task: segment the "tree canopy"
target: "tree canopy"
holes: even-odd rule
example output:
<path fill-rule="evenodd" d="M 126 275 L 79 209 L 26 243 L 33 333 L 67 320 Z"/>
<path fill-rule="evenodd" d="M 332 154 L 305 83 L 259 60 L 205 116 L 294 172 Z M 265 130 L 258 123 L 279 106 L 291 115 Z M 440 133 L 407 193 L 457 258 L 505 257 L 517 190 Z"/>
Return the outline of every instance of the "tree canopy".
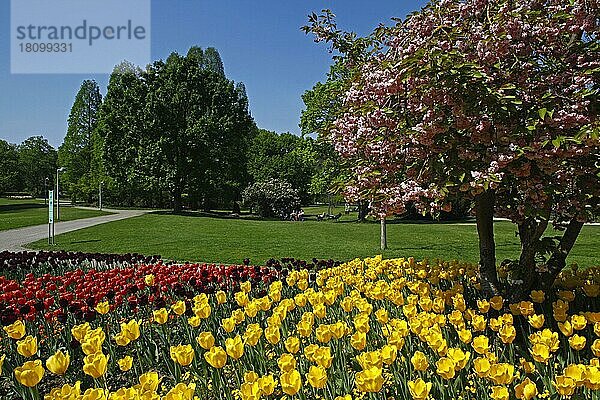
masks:
<path fill-rule="evenodd" d="M 427 6 L 391 27 L 379 27 L 368 40 L 370 51 L 354 54 L 356 38 L 338 30 L 330 12 L 311 16 L 307 29 L 317 34 L 317 40 L 330 41 L 348 65 L 360 67 L 344 97 L 343 108 L 327 133 L 337 152 L 352 165 L 353 179 L 347 186 L 346 194 L 350 199 L 369 197 L 376 213 L 383 216 L 402 211 L 409 201 L 426 211 L 447 210 L 455 198 L 474 200 L 480 243 L 482 284 L 486 293 L 499 293 L 493 234 L 493 215 L 507 217 L 517 224 L 522 247 L 520 258 L 513 263 L 505 289 L 519 297 L 534 286 L 549 286 L 563 266 L 583 223 L 597 215 L 600 203 L 598 95 L 600 73 L 598 3 L 574 0 L 527 1 L 433 0 Z M 561 238 L 542 238 L 549 222 L 566 230 Z"/>

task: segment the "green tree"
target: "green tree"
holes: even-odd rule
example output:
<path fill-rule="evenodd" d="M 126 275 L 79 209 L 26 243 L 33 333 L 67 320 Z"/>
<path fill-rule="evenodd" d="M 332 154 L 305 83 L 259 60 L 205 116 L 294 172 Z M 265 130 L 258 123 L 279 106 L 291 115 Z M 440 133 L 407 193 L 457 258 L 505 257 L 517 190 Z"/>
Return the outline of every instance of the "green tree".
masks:
<path fill-rule="evenodd" d="M 255 129 L 254 123 L 248 112 L 248 103 L 245 91 L 224 76 L 217 50 L 192 47 L 185 57 L 174 52 L 164 61 L 156 61 L 142 71 L 130 65 L 122 65 L 111 77 L 106 98 L 101 111 L 100 133 L 104 141 L 103 157 L 115 189 L 128 194 L 128 202 L 148 202 L 155 198 L 162 201 L 166 192 L 175 211 L 180 211 L 185 203 L 196 209 L 200 206 L 209 207 L 212 200 L 222 203 L 240 198 L 240 191 L 248 182 L 243 154 Z"/>
<path fill-rule="evenodd" d="M 53 181 L 53 176 L 56 170 L 57 160 L 57 152 L 48 142 L 43 136 L 34 136 L 25 140 L 18 148 L 19 169 L 20 177 L 24 190 L 35 196 L 45 195 L 44 191 L 47 183 L 51 185 Z"/>
<path fill-rule="evenodd" d="M 255 182 L 262 182 L 272 179 L 278 179 L 290 183 L 292 187 L 299 192 L 304 204 L 309 198 L 311 179 L 315 171 L 317 159 L 317 154 L 314 148 L 314 140 L 310 138 L 304 138 L 288 133 L 280 134 L 270 131 L 261 129 L 253 140 L 248 153 L 248 169 L 250 174 Z"/>
<path fill-rule="evenodd" d="M 91 203 L 97 189 L 98 177 L 94 175 L 93 165 L 94 141 L 98 137 L 94 134 L 97 127 L 98 114 L 102 101 L 102 97 L 97 83 L 92 80 L 84 80 L 77 94 L 69 116 L 67 133 L 63 143 L 59 148 L 58 153 L 59 166 L 66 168 L 62 178 L 67 192 L 73 200 L 84 199 Z"/>
<path fill-rule="evenodd" d="M 16 191 L 20 190 L 19 169 L 19 160 L 17 146 L 14 145 L 4 140 L 0 139 L 0 194 L 12 191 Z"/>

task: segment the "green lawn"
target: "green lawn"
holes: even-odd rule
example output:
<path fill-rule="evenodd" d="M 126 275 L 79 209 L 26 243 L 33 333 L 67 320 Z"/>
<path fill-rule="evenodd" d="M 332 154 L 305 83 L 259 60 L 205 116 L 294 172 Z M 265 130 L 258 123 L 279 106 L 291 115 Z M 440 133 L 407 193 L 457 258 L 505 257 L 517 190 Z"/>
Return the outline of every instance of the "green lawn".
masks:
<path fill-rule="evenodd" d="M 0 198 L 0 231 L 28 226 L 39 225 L 48 223 L 48 206 L 44 204 L 44 200 L 34 199 L 29 200 Z M 61 221 L 65 221 L 92 217 L 109 214 L 106 212 L 95 210 L 85 210 L 61 205 L 60 212 L 60 217 Z"/>
<path fill-rule="evenodd" d="M 58 236 L 56 240 L 58 245 L 51 248 L 90 252 L 159 254 L 168 259 L 212 262 L 239 263 L 248 256 L 253 263 L 261 263 L 270 258 L 292 257 L 304 259 L 320 258 L 342 260 L 379 254 L 379 225 L 375 223 L 335 222 L 320 222 L 309 220 L 303 222 L 271 221 L 153 213 L 138 217 L 104 224 Z M 383 254 L 387 257 L 401 257 L 457 259 L 474 262 L 478 260 L 477 234 L 475 225 L 416 223 L 397 223 L 388 225 L 388 242 L 390 249 Z M 600 246 L 600 226 L 585 226 L 567 262 L 575 262 L 583 266 L 600 265 L 600 256 L 597 251 Z M 495 224 L 498 261 L 510 257 L 515 258 L 520 248 L 514 226 L 508 222 L 499 222 Z M 44 240 L 29 245 L 36 249 L 49 249 Z"/>

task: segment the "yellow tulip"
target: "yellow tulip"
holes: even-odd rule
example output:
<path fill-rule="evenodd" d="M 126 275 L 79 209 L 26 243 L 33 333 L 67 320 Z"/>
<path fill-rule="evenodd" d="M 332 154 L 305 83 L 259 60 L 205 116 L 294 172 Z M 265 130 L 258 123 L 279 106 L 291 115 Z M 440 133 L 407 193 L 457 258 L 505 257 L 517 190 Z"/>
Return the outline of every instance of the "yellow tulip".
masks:
<path fill-rule="evenodd" d="M 128 345 L 131 341 L 130 339 L 121 332 L 114 336 L 114 339 L 118 346 L 123 346 L 123 347 Z M 100 350 L 98 349 L 95 350 L 87 350 L 89 351 L 85 354 L 92 354 Z"/>
<path fill-rule="evenodd" d="M 266 376 L 260 377 L 257 382 L 260 390 L 262 394 L 266 396 L 270 396 L 274 391 L 276 384 L 276 383 L 272 375 L 268 375 Z"/>
<path fill-rule="evenodd" d="M 545 294 L 543 291 L 539 290 L 534 290 L 533 292 L 532 290 L 530 296 L 533 301 L 537 303 L 543 303 L 545 299 Z"/>
<path fill-rule="evenodd" d="M 153 311 L 153 320 L 159 324 L 163 324 L 167 322 L 169 313 L 167 309 L 163 308 L 161 308 L 161 309 Z"/>
<path fill-rule="evenodd" d="M 570 347 L 577 351 L 583 350 L 585 348 L 586 344 L 586 338 L 585 336 L 581 336 L 577 334 L 575 334 L 568 339 Z"/>
<path fill-rule="evenodd" d="M 197 306 L 193 308 L 193 311 L 196 317 L 203 319 L 205 319 L 209 318 L 212 312 L 212 310 L 211 306 L 207 303 L 203 303 L 203 304 Z"/>
<path fill-rule="evenodd" d="M 587 320 L 585 316 L 586 315 L 573 315 L 571 318 L 571 324 L 575 330 L 584 330 L 587 325 Z"/>
<path fill-rule="evenodd" d="M 110 400 L 123 400 L 138 399 L 139 397 L 139 392 L 134 388 L 120 388 L 115 392 L 110 394 Z"/>
<path fill-rule="evenodd" d="M 40 382 L 44 375 L 45 370 L 42 365 L 42 360 L 36 360 L 34 361 L 29 361 L 25 362 L 22 366 L 15 368 L 14 373 L 16 378 L 19 383 L 25 386 L 30 387 L 34 387 Z"/>
<path fill-rule="evenodd" d="M 600 339 L 596 339 L 590 347 L 595 357 L 600 357 Z"/>
<path fill-rule="evenodd" d="M 59 388 L 55 388 L 51 390 L 49 394 L 44 398 L 54 400 L 79 400 L 81 397 L 81 382 L 77 381 L 73 386 L 66 384 Z"/>
<path fill-rule="evenodd" d="M 491 365 L 490 370 L 488 374 L 488 378 L 492 380 L 495 384 L 500 385 L 507 385 L 513 382 L 514 376 L 514 372 L 515 368 L 512 364 L 502 363 L 498 363 Z"/>
<path fill-rule="evenodd" d="M 509 394 L 508 389 L 504 386 L 493 386 L 491 389 L 490 398 L 494 400 L 509 400 Z"/>
<path fill-rule="evenodd" d="M 333 361 L 333 357 L 331 354 L 331 347 L 319 347 L 314 353 L 313 360 L 316 364 L 325 368 L 331 367 Z"/>
<path fill-rule="evenodd" d="M 208 352 L 204 353 L 204 357 L 209 364 L 213 367 L 219 369 L 223 367 L 226 363 L 227 359 L 227 353 L 219 346 L 213 346 Z"/>
<path fill-rule="evenodd" d="M 198 316 L 194 315 L 195 316 L 189 317 L 187 321 L 189 325 L 195 328 L 199 326 L 201 321 L 201 320 Z"/>
<path fill-rule="evenodd" d="M 2 370 L 3 366 L 6 356 L 6 354 L 3 354 L 0 358 L 0 375 L 2 374 Z"/>
<path fill-rule="evenodd" d="M 503 299 L 501 296 L 493 296 L 489 301 L 491 306 L 494 310 L 498 311 L 502 309 L 504 300 Z"/>
<path fill-rule="evenodd" d="M 289 353 L 296 354 L 299 350 L 300 346 L 300 342 L 298 338 L 293 336 L 289 336 L 284 343 L 286 349 Z"/>
<path fill-rule="evenodd" d="M 269 343 L 273 345 L 277 344 L 280 340 L 280 331 L 279 327 L 273 326 L 268 326 L 264 331 L 265 337 Z"/>
<path fill-rule="evenodd" d="M 528 316 L 528 321 L 531 326 L 536 329 L 539 329 L 543 327 L 545 320 L 545 318 L 543 314 L 536 314 Z"/>
<path fill-rule="evenodd" d="M 184 301 L 180 300 L 181 301 L 178 301 L 171 306 L 171 308 L 176 315 L 181 315 L 185 313 L 186 309 L 186 305 Z"/>
<path fill-rule="evenodd" d="M 560 395 L 565 397 L 569 397 L 573 395 L 576 387 L 576 382 L 571 378 L 563 375 L 559 375 L 561 376 L 556 376 L 555 380 L 553 384 Z"/>
<path fill-rule="evenodd" d="M 397 348 L 394 346 L 386 345 L 382 347 L 381 352 L 381 356 L 382 360 L 386 365 L 390 365 L 396 360 L 397 354 Z"/>
<path fill-rule="evenodd" d="M 17 341 L 17 352 L 25 357 L 30 357 L 36 354 L 38 349 L 37 342 L 37 338 L 28 335 L 28 336 L 21 340 Z"/>
<path fill-rule="evenodd" d="M 135 321 L 137 320 L 133 319 L 126 323 L 121 323 L 121 333 L 127 338 L 131 341 L 133 341 L 139 338 L 140 334 L 140 328 L 141 320 L 139 321 Z"/>
<path fill-rule="evenodd" d="M 383 385 L 384 381 L 382 374 L 382 369 L 374 366 L 357 373 L 356 372 L 355 379 L 357 389 L 361 392 L 375 393 L 380 391 Z"/>
<path fill-rule="evenodd" d="M 350 337 L 350 343 L 353 348 L 357 350 L 363 350 L 366 346 L 366 333 L 357 331 Z"/>
<path fill-rule="evenodd" d="M 249 383 L 253 383 L 257 381 L 259 377 L 257 373 L 253 371 L 249 371 L 244 374 L 244 382 Z"/>
<path fill-rule="evenodd" d="M 235 322 L 234 318 L 229 317 L 222 320 L 221 323 L 224 330 L 228 333 L 232 332 L 235 328 Z"/>
<path fill-rule="evenodd" d="M 46 368 L 54 374 L 59 375 L 64 375 L 70 363 L 70 356 L 68 352 L 64 353 L 62 351 L 58 350 L 55 354 L 49 357 L 46 361 Z"/>
<path fill-rule="evenodd" d="M 542 343 L 537 343 L 532 346 L 531 353 L 535 361 L 543 363 L 547 363 L 551 356 L 550 350 L 548 346 L 546 344 Z"/>
<path fill-rule="evenodd" d="M 520 358 L 520 364 L 524 371 L 528 374 L 533 374 L 535 371 L 535 365 L 531 362 L 526 361 L 524 358 Z"/>
<path fill-rule="evenodd" d="M 104 341 L 104 335 L 86 335 L 81 344 L 82 351 L 87 355 L 94 354 L 102 351 L 102 345 Z M 115 336 L 115 340 L 119 343 L 116 337 Z"/>
<path fill-rule="evenodd" d="M 153 274 L 149 274 L 144 277 L 145 284 L 149 286 L 153 286 L 155 282 L 155 277 Z"/>
<path fill-rule="evenodd" d="M 262 335 L 262 329 L 259 324 L 254 323 L 256 324 L 249 324 L 246 329 L 244 333 L 243 338 L 246 344 L 250 346 L 255 346 L 258 342 L 260 338 Z"/>
<path fill-rule="evenodd" d="M 107 400 L 108 398 L 108 391 L 103 389 L 93 388 L 88 388 L 84 393 L 81 398 L 81 400 Z"/>
<path fill-rule="evenodd" d="M 479 336 L 475 337 L 472 342 L 472 346 L 477 353 L 480 354 L 486 354 L 489 349 L 489 338 L 483 335 Z"/>
<path fill-rule="evenodd" d="M 187 384 L 183 383 L 178 383 L 175 387 L 170 390 L 163 398 L 163 400 L 193 400 L 194 396 L 195 388 L 196 387 L 195 383 L 191 383 Z"/>
<path fill-rule="evenodd" d="M 333 335 L 333 334 L 329 328 L 329 326 L 325 324 L 322 324 L 317 327 L 315 331 L 315 338 L 322 343 L 328 343 L 331 339 Z"/>
<path fill-rule="evenodd" d="M 124 372 L 129 371 L 132 367 L 133 361 L 133 357 L 129 356 L 125 356 L 117 361 L 120 370 Z"/>
<path fill-rule="evenodd" d="M 240 394 L 241 400 L 260 400 L 261 392 L 257 381 L 254 382 L 245 382 L 241 384 L 240 389 Z"/>
<path fill-rule="evenodd" d="M 227 301 L 227 297 L 225 292 L 223 291 L 217 291 L 215 295 L 217 300 L 218 305 L 219 304 L 222 304 L 226 302 Z"/>
<path fill-rule="evenodd" d="M 81 342 L 87 334 L 91 329 L 89 324 L 90 323 L 86 322 L 85 323 L 78 325 L 72 327 L 71 332 L 73 336 L 77 341 Z"/>
<path fill-rule="evenodd" d="M 242 339 L 240 335 L 236 335 L 236 338 L 227 338 L 225 342 L 225 346 L 227 354 L 234 359 L 240 359 L 244 353 L 244 345 Z"/>
<path fill-rule="evenodd" d="M 528 378 L 527 378 L 522 382 L 515 386 L 515 396 L 520 400 L 530 400 L 538 394 L 537 385 Z"/>
<path fill-rule="evenodd" d="M 173 361 L 182 366 L 187 366 L 191 364 L 194 358 L 195 353 L 193 347 L 189 344 L 184 345 L 172 346 L 170 348 L 170 356 Z"/>
<path fill-rule="evenodd" d="M 319 389 L 323 388 L 327 382 L 327 375 L 326 371 L 323 367 L 317 366 L 311 366 L 307 375 L 307 380 L 312 387 Z"/>
<path fill-rule="evenodd" d="M 457 371 L 463 369 L 466 365 L 468 361 L 470 358 L 471 353 L 469 352 L 464 353 L 461 349 L 457 348 L 449 348 L 447 356 L 454 361 L 456 365 L 455 368 Z"/>
<path fill-rule="evenodd" d="M 509 344 L 513 342 L 516 337 L 516 330 L 513 325 L 503 325 L 498 332 L 498 335 L 503 343 L 505 344 Z"/>
<path fill-rule="evenodd" d="M 413 381 L 408 381 L 409 392 L 414 400 L 424 400 L 428 398 L 430 391 L 432 387 L 432 382 L 425 382 L 423 379 L 419 378 Z"/>
<path fill-rule="evenodd" d="M 100 302 L 96 305 L 95 309 L 99 314 L 103 315 L 107 314 L 110 310 L 110 306 L 108 301 L 103 301 L 105 302 Z"/>
<path fill-rule="evenodd" d="M 83 369 L 84 373 L 93 377 L 94 378 L 98 378 L 106 373 L 109 357 L 109 355 L 105 355 L 101 353 L 96 353 L 88 355 L 84 358 L 84 364 Z"/>
<path fill-rule="evenodd" d="M 200 333 L 196 340 L 201 347 L 206 350 L 208 350 L 214 346 L 215 340 L 215 339 L 212 333 L 208 331 L 207 331 Z"/>
<path fill-rule="evenodd" d="M 24 337 L 26 332 L 24 323 L 20 320 L 16 321 L 10 325 L 6 326 L 3 328 L 10 338 L 18 340 Z"/>
<path fill-rule="evenodd" d="M 300 389 L 302 384 L 301 377 L 300 373 L 294 369 L 287 372 L 282 373 L 280 377 L 280 382 L 283 392 L 291 396 L 295 395 Z"/>
<path fill-rule="evenodd" d="M 284 353 L 279 357 L 278 361 L 278 365 L 281 371 L 284 372 L 288 372 L 296 368 L 296 360 L 293 355 L 288 353 Z"/>
<path fill-rule="evenodd" d="M 152 392 L 156 392 L 160 383 L 161 379 L 160 380 L 157 372 L 152 371 L 142 374 L 139 378 L 139 384 L 135 386 L 137 390 L 141 393 Z"/>
<path fill-rule="evenodd" d="M 411 358 L 411 362 L 416 371 L 424 371 L 428 369 L 429 364 L 425 354 L 420 351 L 415 351 L 415 352 Z"/>
<path fill-rule="evenodd" d="M 437 374 L 448 380 L 454 378 L 456 369 L 456 363 L 451 359 L 447 357 L 441 357 L 436 363 L 437 368 L 436 370 Z"/>

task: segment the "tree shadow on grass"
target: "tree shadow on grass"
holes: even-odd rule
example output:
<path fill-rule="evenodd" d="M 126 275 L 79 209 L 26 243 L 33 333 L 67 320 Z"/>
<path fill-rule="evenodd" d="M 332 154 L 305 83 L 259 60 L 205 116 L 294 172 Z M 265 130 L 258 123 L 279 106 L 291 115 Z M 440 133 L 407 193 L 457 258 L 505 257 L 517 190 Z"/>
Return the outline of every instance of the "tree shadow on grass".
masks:
<path fill-rule="evenodd" d="M 101 242 L 101 239 L 91 239 L 89 240 L 71 241 L 70 244 L 77 244 L 90 243 Z"/>
<path fill-rule="evenodd" d="M 154 211 L 149 214 L 162 215 L 172 215 L 189 217 L 200 218 L 198 217 L 206 218 L 242 220 L 269 221 L 280 221 L 280 219 L 274 218 L 264 218 L 254 215 L 245 213 L 239 214 L 233 214 L 227 211 L 217 211 L 219 210 L 211 211 L 182 211 L 178 212 L 170 211 L 161 211 Z"/>
<path fill-rule="evenodd" d="M 6 213 L 16 211 L 31 209 L 43 208 L 47 208 L 48 206 L 43 204 L 31 203 L 17 203 L 19 204 L 0 205 L 0 214 L 2 213 Z"/>

